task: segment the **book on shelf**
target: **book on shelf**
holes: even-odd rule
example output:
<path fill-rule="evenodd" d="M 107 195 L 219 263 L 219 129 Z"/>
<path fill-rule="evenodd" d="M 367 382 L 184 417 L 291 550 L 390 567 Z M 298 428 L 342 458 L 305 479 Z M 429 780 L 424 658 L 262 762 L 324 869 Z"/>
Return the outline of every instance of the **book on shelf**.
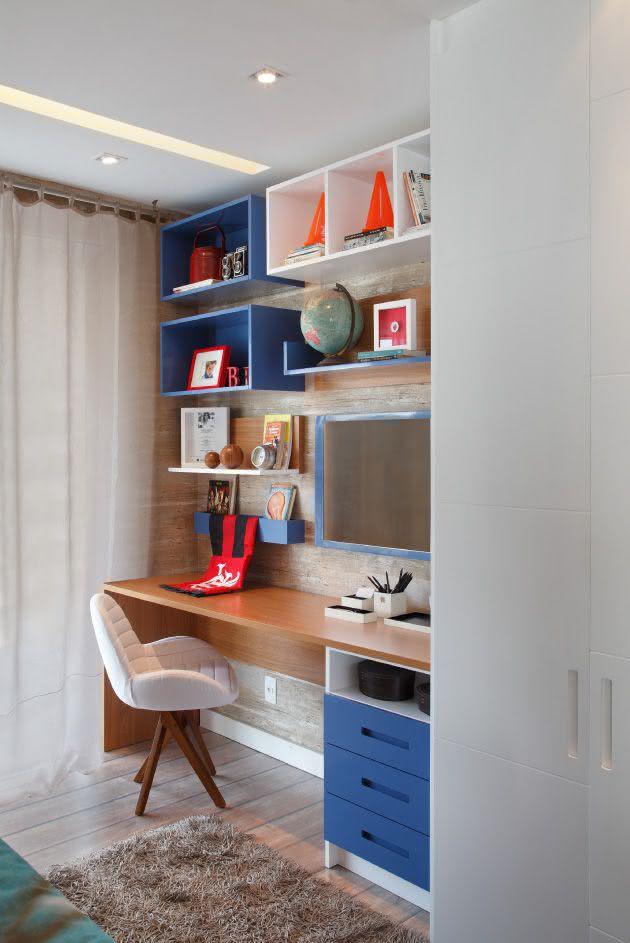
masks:
<path fill-rule="evenodd" d="M 267 498 L 264 515 L 267 519 L 284 521 L 290 519 L 293 510 L 297 489 L 295 485 L 288 483 L 273 483 L 270 487 Z"/>
<path fill-rule="evenodd" d="M 406 236 L 421 232 L 426 229 L 431 223 L 420 223 L 422 224 L 414 225 L 409 227 L 404 231 L 403 236 Z"/>
<path fill-rule="evenodd" d="M 238 476 L 234 476 L 228 479 L 209 479 L 207 503 L 207 513 L 218 515 L 234 514 L 236 507 L 236 500 L 238 485 Z"/>
<path fill-rule="evenodd" d="M 411 357 L 415 357 L 426 356 L 426 350 L 411 350 L 404 348 L 383 348 L 385 349 L 361 351 L 357 352 L 357 358 L 359 362 L 365 362 L 395 359 L 403 359 Z"/>
<path fill-rule="evenodd" d="M 263 444 L 273 445 L 276 449 L 276 460 L 273 468 L 278 469 L 288 469 L 291 457 L 292 443 L 292 414 L 267 414 L 264 418 Z"/>
<path fill-rule="evenodd" d="M 403 179 L 407 195 L 414 220 L 415 226 L 421 226 L 431 221 L 431 202 L 430 189 L 431 175 L 417 170 L 410 170 L 408 171 L 403 171 Z"/>
<path fill-rule="evenodd" d="M 187 291 L 196 288 L 207 287 L 219 281 L 219 279 L 209 278 L 193 283 L 191 283 L 175 287 L 172 289 L 172 293 L 179 293 Z"/>
<path fill-rule="evenodd" d="M 372 230 L 356 232 L 345 236 L 343 249 L 346 250 L 384 241 L 393 237 L 393 227 L 380 227 Z"/>
<path fill-rule="evenodd" d="M 285 257 L 284 263 L 289 264 L 309 259 L 318 257 L 324 254 L 325 246 L 323 243 L 315 243 L 305 246 L 299 247 Z"/>

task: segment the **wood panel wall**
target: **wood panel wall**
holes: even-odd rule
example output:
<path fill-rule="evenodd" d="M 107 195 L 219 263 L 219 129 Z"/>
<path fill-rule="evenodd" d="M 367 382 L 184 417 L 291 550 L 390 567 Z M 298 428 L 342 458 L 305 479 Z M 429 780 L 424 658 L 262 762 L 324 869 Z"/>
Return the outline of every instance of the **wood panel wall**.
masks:
<path fill-rule="evenodd" d="M 305 393 L 256 392 L 205 396 L 197 399 L 160 397 L 158 434 L 156 440 L 156 477 L 160 499 L 155 508 L 156 535 L 154 572 L 173 573 L 197 568 L 202 572 L 210 553 L 208 537 L 195 537 L 192 526 L 193 511 L 204 510 L 208 483 L 204 476 L 173 475 L 165 471 L 169 464 L 179 464 L 179 408 L 196 404 L 228 405 L 234 416 L 263 415 L 268 412 L 287 412 L 306 415 L 305 472 L 297 479 L 298 491 L 293 517 L 306 520 L 306 543 L 289 546 L 258 544 L 250 571 L 251 578 L 272 584 L 322 594 L 350 593 L 371 573 L 384 574 L 386 568 L 396 571 L 402 566 L 413 571 L 415 577 L 408 592 L 410 605 L 427 605 L 430 588 L 430 563 L 369 554 L 318 548 L 314 544 L 314 452 L 315 416 L 326 413 L 407 411 L 430 408 L 430 371 L 426 368 L 413 372 L 413 382 L 398 383 L 399 374 L 382 367 L 382 374 L 371 371 L 370 386 L 356 387 L 346 379 L 308 380 Z M 311 706 L 305 720 L 292 684 L 282 711 L 266 705 L 262 697 L 265 669 L 239 667 L 243 685 L 243 699 L 223 712 L 289 740 L 316 748 L 322 737 L 312 731 L 321 720 L 312 693 L 312 684 L 304 694 Z M 429 347 L 429 265 L 421 263 L 343 282 L 353 296 L 359 300 L 415 296 L 422 315 L 423 336 L 418 345 Z M 239 485 L 239 512 L 262 515 L 270 480 L 243 477 Z M 263 304 L 302 309 L 306 295 L 319 289 L 311 287 L 305 290 L 289 289 L 254 301 Z M 359 347 L 372 347 L 371 301 L 366 302 L 364 316 L 367 325 Z M 169 306 L 160 312 L 164 320 L 177 316 Z M 382 456 L 385 475 L 390 457 Z"/>

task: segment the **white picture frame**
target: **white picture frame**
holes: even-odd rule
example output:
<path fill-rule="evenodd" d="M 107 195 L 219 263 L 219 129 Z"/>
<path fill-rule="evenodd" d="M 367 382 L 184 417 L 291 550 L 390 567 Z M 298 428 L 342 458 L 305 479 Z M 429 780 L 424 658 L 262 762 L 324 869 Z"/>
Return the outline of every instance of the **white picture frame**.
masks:
<path fill-rule="evenodd" d="M 184 408 L 180 409 L 181 435 L 180 465 L 184 468 L 196 468 L 204 464 L 205 455 L 210 451 L 220 452 L 223 447 L 229 443 L 230 427 L 230 407 L 220 407 L 207 406 L 198 408 Z"/>
<path fill-rule="evenodd" d="M 375 303 L 373 307 L 374 329 L 374 350 L 415 350 L 417 346 L 417 330 L 416 301 L 412 298 L 408 298 L 385 302 Z"/>

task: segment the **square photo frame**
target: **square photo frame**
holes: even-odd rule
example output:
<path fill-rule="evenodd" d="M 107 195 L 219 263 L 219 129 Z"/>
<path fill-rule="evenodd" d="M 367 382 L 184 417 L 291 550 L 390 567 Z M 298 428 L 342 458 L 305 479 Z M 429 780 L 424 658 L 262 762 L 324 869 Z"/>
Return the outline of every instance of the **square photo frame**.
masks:
<path fill-rule="evenodd" d="M 398 349 L 415 350 L 417 343 L 416 301 L 412 298 L 408 298 L 374 304 L 374 350 Z"/>
<path fill-rule="evenodd" d="M 206 390 L 219 388 L 225 386 L 226 377 L 230 356 L 230 347 L 224 345 L 194 350 L 190 366 L 187 390 Z"/>

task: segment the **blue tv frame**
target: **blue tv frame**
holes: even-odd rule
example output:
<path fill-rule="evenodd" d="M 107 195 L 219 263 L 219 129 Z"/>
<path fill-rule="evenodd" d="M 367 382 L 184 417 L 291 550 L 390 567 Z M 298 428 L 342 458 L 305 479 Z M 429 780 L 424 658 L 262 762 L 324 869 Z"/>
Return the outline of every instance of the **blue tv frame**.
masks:
<path fill-rule="evenodd" d="M 316 420 L 315 465 L 316 480 L 315 499 L 315 545 L 340 550 L 346 550 L 421 560 L 431 560 L 431 552 L 360 544 L 325 539 L 323 531 L 324 519 L 324 483 L 323 450 L 324 428 L 327 422 L 334 422 L 395 419 L 431 419 L 431 411 L 415 411 L 411 412 L 392 412 L 363 414 L 359 413 L 327 415 L 319 415 Z"/>

